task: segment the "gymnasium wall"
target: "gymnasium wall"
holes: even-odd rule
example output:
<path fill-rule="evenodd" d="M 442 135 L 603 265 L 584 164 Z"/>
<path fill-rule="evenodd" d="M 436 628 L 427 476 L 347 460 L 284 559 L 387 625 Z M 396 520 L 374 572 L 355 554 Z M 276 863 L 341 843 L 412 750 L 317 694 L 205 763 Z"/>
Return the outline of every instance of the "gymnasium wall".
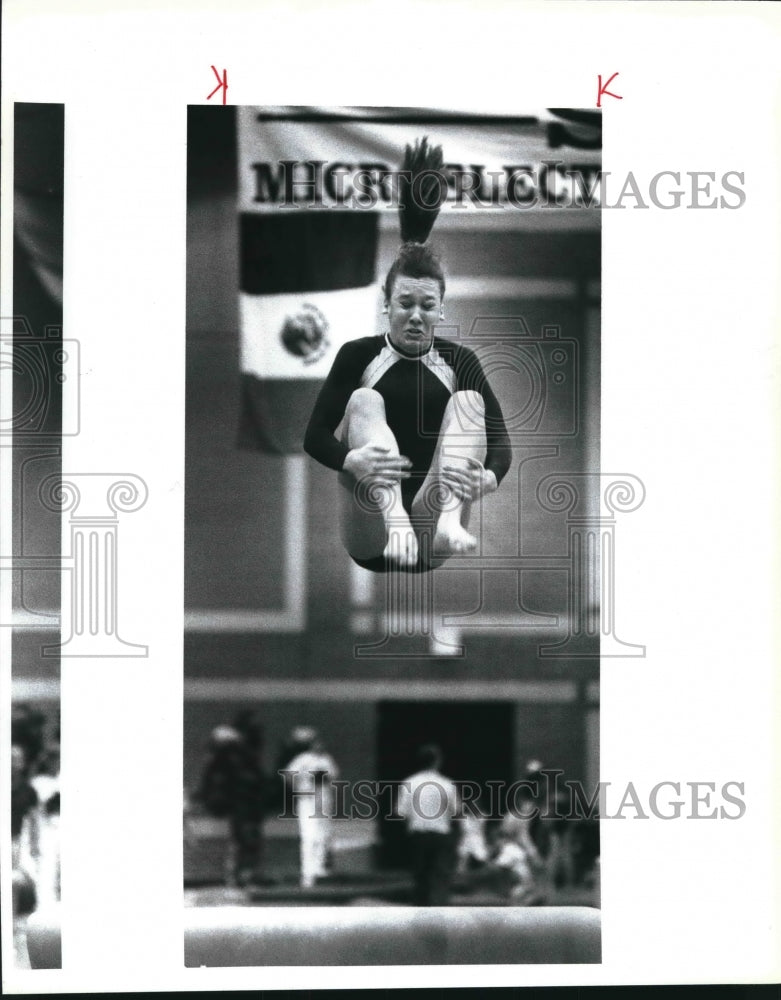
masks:
<path fill-rule="evenodd" d="M 185 597 L 185 781 L 195 781 L 210 729 L 247 705 L 260 708 L 271 756 L 294 724 L 316 724 L 350 778 L 365 777 L 378 762 L 382 699 L 444 705 L 471 700 L 513 704 L 510 767 L 517 771 L 533 755 L 579 779 L 597 778 L 598 636 L 594 635 L 584 657 L 540 656 L 540 646 L 565 640 L 569 618 L 567 577 L 560 560 L 554 568 L 481 571 L 451 566 L 427 577 L 436 620 L 449 613 L 462 626 L 427 637 L 388 634 L 389 604 L 388 579 L 357 571 L 342 548 L 338 531 L 339 489 L 335 475 L 305 456 L 286 457 L 239 450 L 235 445 L 239 414 L 238 241 L 232 117 L 210 108 L 191 108 L 188 190 L 186 524 Z M 481 217 L 438 224 L 435 238 L 455 294 L 445 294 L 446 335 L 467 338 L 474 325 L 488 320 L 500 334 L 515 330 L 520 316 L 533 336 L 554 325 L 578 347 L 572 402 L 575 433 L 552 439 L 516 441 L 513 465 L 500 490 L 485 503 L 480 531 L 483 554 L 567 554 L 567 518 L 542 510 L 535 489 L 544 475 L 598 470 L 600 229 L 597 222 L 517 213 L 512 225 Z M 389 265 L 399 241 L 395 219 L 382 217 L 378 273 Z M 523 392 L 522 375 L 498 378 L 495 387 L 505 412 L 513 413 Z"/>

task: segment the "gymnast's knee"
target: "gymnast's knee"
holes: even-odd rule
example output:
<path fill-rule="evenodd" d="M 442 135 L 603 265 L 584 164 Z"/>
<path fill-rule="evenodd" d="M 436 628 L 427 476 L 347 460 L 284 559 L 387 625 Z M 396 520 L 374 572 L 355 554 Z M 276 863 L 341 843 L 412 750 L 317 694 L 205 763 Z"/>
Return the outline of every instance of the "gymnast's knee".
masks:
<path fill-rule="evenodd" d="M 457 408 L 462 414 L 469 418 L 483 420 L 485 416 L 485 403 L 482 394 L 475 390 L 460 390 L 453 394 L 450 399 L 448 406 L 453 410 Z"/>
<path fill-rule="evenodd" d="M 376 390 L 368 388 L 358 388 L 352 392 L 347 404 L 346 413 L 352 415 L 357 413 L 366 414 L 375 414 L 379 413 L 384 416 L 385 411 L 383 398 Z"/>

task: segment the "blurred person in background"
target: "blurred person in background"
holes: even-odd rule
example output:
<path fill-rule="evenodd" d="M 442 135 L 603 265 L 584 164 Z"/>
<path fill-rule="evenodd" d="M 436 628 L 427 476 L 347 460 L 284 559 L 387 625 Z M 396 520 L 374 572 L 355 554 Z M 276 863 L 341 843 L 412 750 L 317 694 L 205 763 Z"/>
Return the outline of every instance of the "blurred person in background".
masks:
<path fill-rule="evenodd" d="M 265 739 L 264 728 L 258 710 L 251 708 L 244 708 L 237 712 L 231 725 L 240 735 L 244 745 L 254 757 L 258 764 L 262 764 L 263 753 L 265 746 Z"/>
<path fill-rule="evenodd" d="M 46 716 L 39 710 L 26 703 L 14 703 L 12 707 L 11 736 L 12 744 L 19 747 L 24 751 L 26 764 L 29 773 L 35 773 L 38 763 L 44 752 L 45 744 Z"/>
<path fill-rule="evenodd" d="M 458 797 L 455 784 L 441 772 L 443 756 L 440 748 L 432 743 L 420 748 L 417 755 L 420 769 L 400 783 L 397 804 L 397 815 L 405 820 L 414 881 L 414 900 L 417 905 L 432 906 L 447 906 L 456 860 Z"/>
<path fill-rule="evenodd" d="M 467 874 L 485 865 L 489 857 L 489 850 L 486 835 L 486 821 L 484 815 L 474 815 L 466 811 L 461 821 L 461 833 L 457 851 L 458 862 L 457 867 L 458 874 Z"/>
<path fill-rule="evenodd" d="M 536 875 L 535 869 L 540 870 L 538 866 L 532 866 L 528 853 L 508 831 L 499 829 L 496 852 L 490 863 L 502 873 L 502 892 L 513 905 L 535 905 L 544 901 L 544 895 L 540 889 Z"/>
<path fill-rule="evenodd" d="M 266 778 L 257 755 L 257 748 L 244 740 L 242 733 L 232 726 L 223 725 L 215 728 L 210 736 L 209 755 L 204 768 L 199 788 L 193 797 L 211 816 L 228 820 L 230 840 L 228 857 L 226 863 L 226 881 L 228 885 L 242 887 L 262 880 L 262 823 L 265 811 Z"/>
<path fill-rule="evenodd" d="M 284 769 L 283 773 L 288 785 L 294 813 L 298 822 L 300 841 L 300 883 L 302 888 L 312 888 L 318 879 L 328 875 L 328 859 L 335 802 L 331 782 L 338 778 L 339 772 L 333 757 L 326 751 L 323 743 L 316 731 L 310 727 L 298 727 L 293 733 L 293 741 L 300 749 Z"/>
<path fill-rule="evenodd" d="M 39 760 L 38 773 L 29 780 L 36 793 L 39 804 L 39 857 L 37 885 L 40 904 L 55 902 L 60 899 L 60 755 L 59 738 L 47 746 Z"/>
<path fill-rule="evenodd" d="M 507 810 L 501 822 L 497 838 L 497 850 L 493 860 L 494 865 L 507 871 L 513 878 L 508 890 L 520 900 L 537 896 L 533 887 L 539 887 L 547 881 L 547 870 L 545 860 L 535 841 L 534 832 L 538 828 L 540 816 L 539 791 L 529 787 L 521 787 L 516 793 L 512 802 L 508 802 Z"/>
<path fill-rule="evenodd" d="M 40 810 L 38 796 L 29 779 L 27 759 L 25 749 L 15 743 L 11 749 L 11 824 L 12 846 L 12 870 L 18 874 L 13 883 L 22 885 L 26 879 L 32 881 L 31 886 L 37 881 L 40 852 Z M 38 897 L 33 887 L 33 901 Z M 34 901 L 28 912 L 35 908 Z"/>
<path fill-rule="evenodd" d="M 538 870 L 543 867 L 543 859 L 538 849 L 533 836 L 533 829 L 538 817 L 538 807 L 533 793 L 528 788 L 521 788 L 516 794 L 513 802 L 508 804 L 508 808 L 502 819 L 499 833 L 502 841 L 510 840 L 517 844 L 523 851 L 531 865 Z"/>

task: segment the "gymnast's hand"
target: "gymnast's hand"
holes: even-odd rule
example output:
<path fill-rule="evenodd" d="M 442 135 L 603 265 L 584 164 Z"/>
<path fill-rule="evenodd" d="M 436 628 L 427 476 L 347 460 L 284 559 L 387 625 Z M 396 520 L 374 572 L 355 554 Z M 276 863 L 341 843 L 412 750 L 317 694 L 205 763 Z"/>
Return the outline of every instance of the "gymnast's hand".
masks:
<path fill-rule="evenodd" d="M 359 448 L 352 449 L 345 458 L 343 469 L 359 480 L 367 478 L 391 483 L 406 479 L 410 476 L 411 463 L 408 458 L 390 453 L 390 449 L 369 443 Z"/>
<path fill-rule="evenodd" d="M 442 482 L 448 486 L 459 500 L 468 502 L 475 501 L 484 495 L 495 491 L 498 485 L 495 474 L 491 470 L 486 470 L 482 464 L 475 460 L 470 460 L 468 466 L 460 465 L 444 464 L 441 470 L 440 475 Z"/>

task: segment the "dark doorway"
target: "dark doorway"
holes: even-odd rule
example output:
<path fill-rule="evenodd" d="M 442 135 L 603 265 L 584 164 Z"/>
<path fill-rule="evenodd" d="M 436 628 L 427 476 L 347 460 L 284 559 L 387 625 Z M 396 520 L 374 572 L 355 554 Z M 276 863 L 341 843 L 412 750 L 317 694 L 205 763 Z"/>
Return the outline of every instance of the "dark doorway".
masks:
<path fill-rule="evenodd" d="M 514 748 L 513 743 L 514 704 L 508 702 L 392 702 L 378 703 L 377 746 L 378 778 L 382 781 L 399 781 L 418 770 L 416 752 L 423 744 L 436 743 L 441 747 L 444 757 L 442 772 L 454 780 L 476 782 L 485 787 L 488 781 L 510 783 L 513 779 Z M 387 818 L 387 808 L 380 817 L 378 864 L 383 867 L 400 867 L 405 865 L 406 857 L 404 826 L 401 821 Z"/>

